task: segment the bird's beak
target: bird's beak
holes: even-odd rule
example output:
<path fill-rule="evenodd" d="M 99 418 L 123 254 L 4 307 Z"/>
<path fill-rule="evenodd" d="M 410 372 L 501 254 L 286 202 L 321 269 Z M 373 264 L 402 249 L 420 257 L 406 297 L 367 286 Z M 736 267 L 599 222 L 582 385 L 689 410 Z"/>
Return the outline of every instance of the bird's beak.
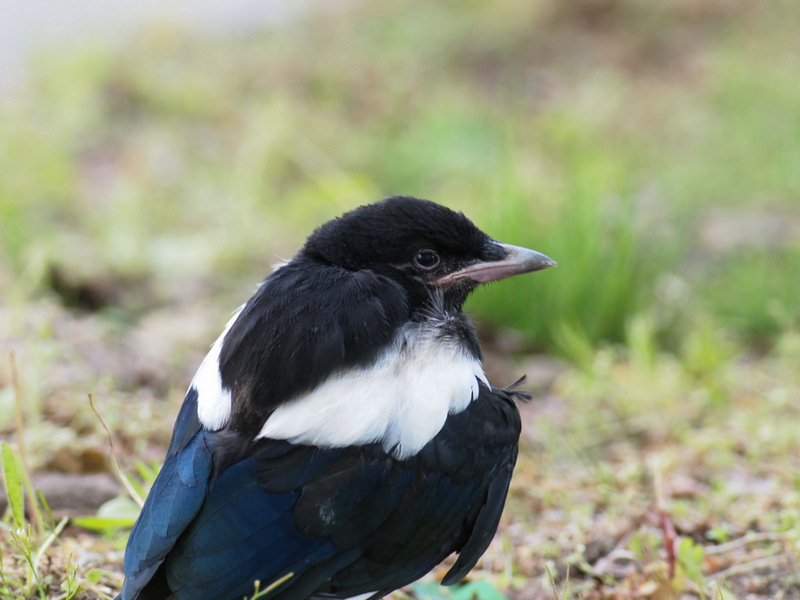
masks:
<path fill-rule="evenodd" d="M 446 285 L 467 279 L 481 284 L 502 279 L 516 275 L 532 272 L 555 266 L 557 263 L 545 255 L 536 251 L 521 247 L 493 242 L 494 244 L 505 251 L 505 256 L 498 260 L 477 262 L 460 270 L 448 274 L 433 282 L 437 285 Z"/>

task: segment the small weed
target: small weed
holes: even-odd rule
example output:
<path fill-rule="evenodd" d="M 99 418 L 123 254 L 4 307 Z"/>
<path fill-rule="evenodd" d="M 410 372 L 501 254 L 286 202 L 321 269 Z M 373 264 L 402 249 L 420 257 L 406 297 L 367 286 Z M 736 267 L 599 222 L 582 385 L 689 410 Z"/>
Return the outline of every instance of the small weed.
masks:
<path fill-rule="evenodd" d="M 78 567 L 72 563 L 72 555 L 69 555 L 64 574 L 64 580 L 61 585 L 61 588 L 65 595 L 64 600 L 70 600 L 80 592 L 84 588 L 78 577 Z"/>
<path fill-rule="evenodd" d="M 267 596 L 272 591 L 293 577 L 295 575 L 290 572 L 270 584 L 262 590 L 261 587 L 261 582 L 257 579 L 254 583 L 254 594 L 247 600 L 258 600 Z"/>
<path fill-rule="evenodd" d="M 9 583 L 10 579 L 3 575 L 4 587 L 12 592 L 28 595 L 36 591 L 41 600 L 47 600 L 47 589 L 52 579 L 51 575 L 41 572 L 40 561 L 66 525 L 67 519 L 63 519 L 57 524 L 50 524 L 35 529 L 26 519 L 24 509 L 24 471 L 21 467 L 21 461 L 6 442 L 1 442 L 0 447 L 2 451 L 2 467 L 3 477 L 13 521 L 12 525 L 2 524 L 3 528 L 8 530 L 10 543 L 24 562 L 23 575 L 15 581 L 16 585 L 12 587 Z M 30 507 L 38 515 L 37 522 L 43 522 L 42 507 L 36 503 Z"/>

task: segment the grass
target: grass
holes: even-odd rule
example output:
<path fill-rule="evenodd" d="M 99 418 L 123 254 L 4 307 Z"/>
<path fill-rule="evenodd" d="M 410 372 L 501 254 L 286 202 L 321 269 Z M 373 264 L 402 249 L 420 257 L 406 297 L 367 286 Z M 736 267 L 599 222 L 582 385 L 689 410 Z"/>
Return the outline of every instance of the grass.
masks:
<path fill-rule="evenodd" d="M 549 560 L 557 582 L 564 584 L 567 566 L 572 564 L 569 597 L 676 597 L 684 592 L 691 597 L 714 597 L 714 585 L 722 585 L 729 597 L 743 597 L 743 581 L 753 581 L 751 592 L 769 594 L 752 560 L 771 559 L 775 585 L 787 591 L 795 589 L 793 541 L 798 533 L 782 521 L 793 513 L 794 501 L 780 493 L 793 488 L 796 472 L 776 420 L 782 409 L 765 397 L 772 393 L 744 382 L 766 379 L 768 370 L 791 358 L 773 356 L 761 363 L 748 365 L 739 358 L 719 360 L 697 347 L 717 348 L 698 339 L 679 357 L 651 353 L 652 343 L 644 344 L 640 340 L 598 354 L 589 371 L 564 375 L 549 394 L 528 410 L 527 444 L 512 494 L 513 542 L 504 548 L 517 575 L 516 585 L 529 591 L 519 597 L 546 597 L 547 582 L 540 575 Z M 774 493 L 764 493 L 771 508 L 767 512 L 746 489 L 766 477 Z M 739 454 L 774 458 L 768 474 Z M 726 548 L 722 542 L 754 536 L 762 542 Z M 744 577 L 727 579 L 733 567 L 743 568 Z M 793 379 L 775 377 L 783 386 L 794 387 Z M 756 433 L 765 425 L 771 432 Z M 672 563 L 675 575 L 667 577 Z"/>
<path fill-rule="evenodd" d="M 382 8 L 320 14 L 299 26 L 248 40 L 217 42 L 195 40 L 165 26 L 146 31 L 121 53 L 93 48 L 75 55 L 43 55 L 30 84 L 0 111 L 0 155 L 10 167 L 0 186 L 3 251 L 25 294 L 43 286 L 53 265 L 78 280 L 110 274 L 128 281 L 169 279 L 177 270 L 208 282 L 211 273 L 224 272 L 250 282 L 264 272 L 270 253 L 289 254 L 313 225 L 348 208 L 393 193 L 417 194 L 462 208 L 497 238 L 535 247 L 558 259 L 561 269 L 480 294 L 470 306 L 483 319 L 520 330 L 538 348 L 562 352 L 564 323 L 592 343 L 622 340 L 629 315 L 657 309 L 659 284 L 671 275 L 686 283 L 698 304 L 748 341 L 768 344 L 786 323 L 797 321 L 796 281 L 781 275 L 800 255 L 796 242 L 798 181 L 796 171 L 799 86 L 792 75 L 791 40 L 767 10 L 713 4 L 696 14 L 678 1 L 652 6 L 631 0 L 616 3 L 584 2 L 562 10 L 539 3 L 523 8 L 511 1 L 493 9 L 389 2 Z M 753 262 L 741 262 L 738 247 L 715 253 L 702 246 L 710 210 L 745 206 L 757 212 L 784 212 L 788 226 L 776 238 L 770 231 L 741 233 Z M 732 308 L 730 299 L 744 296 L 776 250 L 784 261 L 767 276 L 771 304 L 751 300 Z M 575 57 L 568 46 L 596 43 L 599 54 Z M 659 331 L 665 344 L 676 334 L 670 321 Z M 131 293 L 130 303 L 162 301 L 158 292 L 153 299 Z M 490 310 L 500 299 L 504 312 Z M 676 47 L 685 38 L 690 50 Z M 124 306 L 135 313 L 146 307 Z"/>
<path fill-rule="evenodd" d="M 2 452 L 1 465 L 10 523 L 0 522 L 0 530 L 5 532 L 4 540 L 0 545 L 0 598 L 16 599 L 25 598 L 71 600 L 81 597 L 108 598 L 110 590 L 102 569 L 75 564 L 71 547 L 77 546 L 74 542 L 63 541 L 61 537 L 69 521 L 65 516 L 56 521 L 44 497 L 34 491 L 25 462 L 24 453 L 15 453 L 4 440 L 0 445 Z"/>
<path fill-rule="evenodd" d="M 43 51 L 32 65 L 30 80 L 0 102 L 0 353 L 17 357 L 19 391 L 7 361 L 0 355 L 0 431 L 17 453 L 23 436 L 31 472 L 73 463 L 79 471 L 106 452 L 105 434 L 85 401 L 91 391 L 117 442 L 123 467 L 149 481 L 168 441 L 170 423 L 193 369 L 232 311 L 278 258 L 291 255 L 314 226 L 350 208 L 395 193 L 417 194 L 456 207 L 501 241 L 535 248 L 558 260 L 559 268 L 481 289 L 467 306 L 481 324 L 494 381 L 539 368 L 541 351 L 569 361 L 546 377 L 525 414 L 525 439 L 506 518 L 471 587 L 454 591 L 449 597 L 571 598 L 774 597 L 797 598 L 798 488 L 796 417 L 800 267 L 799 83 L 796 72 L 794 6 L 790 0 L 760 6 L 716 0 L 703 3 L 587 0 L 565 3 L 503 1 L 489 4 L 389 2 L 319 13 L 275 31 L 240 39 L 198 39 L 166 24 L 149 27 L 119 50 Z M 112 525 L 129 518 L 129 506 L 113 506 L 77 521 L 96 534 L 71 526 L 58 532 L 6 513 L 3 523 L 24 537 L 1 539 L 5 594 L 95 599 L 118 586 L 123 536 Z M 24 436 L 14 433 L 15 401 L 23 395 Z M 438 597 L 425 582 L 406 595 Z M 38 572 L 29 562 L 44 547 Z"/>

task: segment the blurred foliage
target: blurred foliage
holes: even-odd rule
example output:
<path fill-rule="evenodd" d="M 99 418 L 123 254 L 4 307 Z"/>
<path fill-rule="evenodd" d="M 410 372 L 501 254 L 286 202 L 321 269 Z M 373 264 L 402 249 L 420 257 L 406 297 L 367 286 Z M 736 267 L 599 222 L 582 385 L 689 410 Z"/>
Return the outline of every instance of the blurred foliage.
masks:
<path fill-rule="evenodd" d="M 290 255 L 313 227 L 349 208 L 396 193 L 424 196 L 462 210 L 497 239 L 542 250 L 559 261 L 559 268 L 479 291 L 468 305 L 481 321 L 522 330 L 531 346 L 574 356 L 575 349 L 623 339 L 632 316 L 651 315 L 659 345 L 676 348 L 697 317 L 712 319 L 750 343 L 770 342 L 779 331 L 798 325 L 800 286 L 800 169 L 800 94 L 790 0 L 766 4 L 726 1 L 577 0 L 573 2 L 397 2 L 314 10 L 307 18 L 247 39 L 201 40 L 165 25 L 151 27 L 120 50 L 90 47 L 78 52 L 43 52 L 32 66 L 30 82 L 3 99 L 0 114 L 0 249 L 11 280 L 0 284 L 22 299 L 51 286 L 69 302 L 86 302 L 85 281 L 94 285 L 98 302 L 125 319 L 198 287 L 220 293 L 233 307 L 278 257 Z"/>

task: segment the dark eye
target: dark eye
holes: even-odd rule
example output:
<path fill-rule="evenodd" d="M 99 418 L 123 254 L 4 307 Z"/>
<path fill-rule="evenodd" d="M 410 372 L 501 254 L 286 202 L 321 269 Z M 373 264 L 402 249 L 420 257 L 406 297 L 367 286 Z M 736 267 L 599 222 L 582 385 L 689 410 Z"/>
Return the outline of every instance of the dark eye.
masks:
<path fill-rule="evenodd" d="M 428 270 L 432 269 L 439 265 L 440 261 L 440 256 L 435 252 L 431 250 L 420 250 L 415 256 L 413 260 L 414 264 L 421 269 Z"/>

